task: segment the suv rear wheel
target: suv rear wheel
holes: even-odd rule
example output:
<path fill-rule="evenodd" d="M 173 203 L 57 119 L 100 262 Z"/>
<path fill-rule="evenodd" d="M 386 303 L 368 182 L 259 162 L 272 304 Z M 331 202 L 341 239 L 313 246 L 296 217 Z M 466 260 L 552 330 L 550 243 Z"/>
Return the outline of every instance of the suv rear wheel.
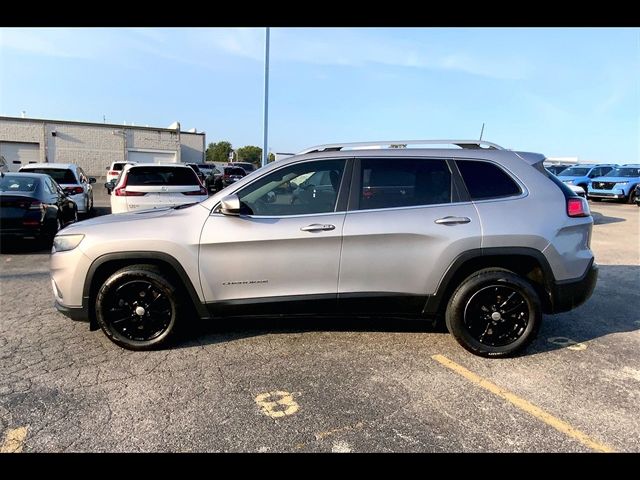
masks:
<path fill-rule="evenodd" d="M 540 301 L 536 291 L 526 279 L 510 271 L 501 269 L 483 269 L 465 279 L 456 290 L 449 301 L 446 312 L 446 324 L 449 331 L 464 348 L 477 355 L 488 357 L 504 357 L 512 355 L 525 348 L 536 336 L 542 317 Z"/>
<path fill-rule="evenodd" d="M 95 305 L 97 322 L 109 339 L 123 348 L 134 350 L 143 350 L 154 349 L 168 344 L 175 331 L 176 321 L 183 309 L 176 289 L 171 280 L 158 268 L 152 265 L 133 265 L 121 269 L 112 274 L 99 290 Z"/>

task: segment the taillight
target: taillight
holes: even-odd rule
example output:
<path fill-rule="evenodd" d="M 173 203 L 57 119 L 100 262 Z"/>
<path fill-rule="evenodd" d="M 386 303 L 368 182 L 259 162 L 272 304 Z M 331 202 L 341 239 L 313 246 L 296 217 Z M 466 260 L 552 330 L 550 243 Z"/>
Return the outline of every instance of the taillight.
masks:
<path fill-rule="evenodd" d="M 128 191 L 126 189 L 128 177 L 128 175 L 125 175 L 122 185 L 115 189 L 113 192 L 115 196 L 142 196 L 146 195 L 147 192 Z"/>
<path fill-rule="evenodd" d="M 72 195 L 77 194 L 82 194 L 84 191 L 85 190 L 81 187 L 66 187 L 65 190 L 68 194 Z"/>
<path fill-rule="evenodd" d="M 31 202 L 31 203 L 28 208 L 31 210 L 39 210 L 43 208 L 43 205 L 41 201 L 36 200 L 36 201 Z"/>
<path fill-rule="evenodd" d="M 569 217 L 586 217 L 590 215 L 590 212 L 588 204 L 586 200 L 582 198 L 578 197 L 571 197 L 567 199 L 567 213 Z"/>
<path fill-rule="evenodd" d="M 120 173 L 117 171 L 109 171 L 108 174 L 111 175 L 117 175 Z"/>
<path fill-rule="evenodd" d="M 201 186 L 199 189 L 199 190 L 190 191 L 186 192 L 181 192 L 185 195 L 207 195 L 207 191 L 206 188 Z"/>

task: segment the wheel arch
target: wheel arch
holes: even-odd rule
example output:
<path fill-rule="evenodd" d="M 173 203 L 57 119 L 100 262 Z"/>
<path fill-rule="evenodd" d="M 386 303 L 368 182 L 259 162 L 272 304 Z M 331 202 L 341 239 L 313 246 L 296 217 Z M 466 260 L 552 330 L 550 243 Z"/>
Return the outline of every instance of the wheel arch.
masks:
<path fill-rule="evenodd" d="M 422 313 L 427 316 L 438 316 L 443 314 L 448 301 L 458 285 L 467 277 L 477 271 L 487 268 L 503 268 L 511 271 L 527 279 L 538 293 L 544 313 L 550 313 L 553 308 L 551 292 L 554 276 L 548 261 L 540 251 L 525 247 L 495 247 L 475 249 L 465 252 L 454 260 L 441 279 L 434 295 L 429 297 Z"/>
<path fill-rule="evenodd" d="M 163 252 L 141 251 L 133 251 L 129 252 L 114 252 L 102 255 L 93 261 L 86 275 L 83 290 L 82 304 L 86 306 L 90 322 L 90 328 L 95 331 L 99 328 L 96 321 L 94 305 L 99 288 L 109 276 L 118 270 L 129 265 L 142 264 L 155 265 L 176 281 L 176 287 L 183 289 L 190 299 L 195 311 L 200 318 L 206 318 L 210 316 L 201 301 L 192 282 L 181 264 L 172 256 Z"/>

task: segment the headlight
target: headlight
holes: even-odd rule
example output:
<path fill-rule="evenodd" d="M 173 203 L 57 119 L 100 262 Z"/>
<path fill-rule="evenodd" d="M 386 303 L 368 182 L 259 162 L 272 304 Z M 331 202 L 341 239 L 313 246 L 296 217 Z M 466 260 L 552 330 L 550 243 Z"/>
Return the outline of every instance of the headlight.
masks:
<path fill-rule="evenodd" d="M 566 184 L 568 184 L 573 185 L 574 183 L 574 181 L 572 180 L 568 180 L 563 182 Z"/>
<path fill-rule="evenodd" d="M 66 251 L 71 250 L 77 247 L 85 236 L 82 234 L 76 234 L 74 235 L 59 235 L 54 238 L 53 245 L 52 253 Z"/>
<path fill-rule="evenodd" d="M 616 185 L 625 185 L 629 183 L 628 181 L 623 181 L 619 182 L 616 182 Z"/>

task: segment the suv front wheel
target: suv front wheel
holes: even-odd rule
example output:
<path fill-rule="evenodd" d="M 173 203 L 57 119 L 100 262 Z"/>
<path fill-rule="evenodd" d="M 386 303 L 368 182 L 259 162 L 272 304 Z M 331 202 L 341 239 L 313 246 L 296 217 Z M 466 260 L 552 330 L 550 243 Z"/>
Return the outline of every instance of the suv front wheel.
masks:
<path fill-rule="evenodd" d="M 95 307 L 97 322 L 109 339 L 121 347 L 132 350 L 145 350 L 154 349 L 167 344 L 175 332 L 176 321 L 181 311 L 181 305 L 177 291 L 169 278 L 158 268 L 152 265 L 133 265 L 121 269 L 112 274 L 101 287 L 97 295 Z"/>
<path fill-rule="evenodd" d="M 483 269 L 465 279 L 456 290 L 449 301 L 446 312 L 446 324 L 449 331 L 464 348 L 477 355 L 488 357 L 504 357 L 512 355 L 525 348 L 536 336 L 542 317 L 540 301 L 537 292 L 526 279 L 510 271 L 501 269 Z"/>

